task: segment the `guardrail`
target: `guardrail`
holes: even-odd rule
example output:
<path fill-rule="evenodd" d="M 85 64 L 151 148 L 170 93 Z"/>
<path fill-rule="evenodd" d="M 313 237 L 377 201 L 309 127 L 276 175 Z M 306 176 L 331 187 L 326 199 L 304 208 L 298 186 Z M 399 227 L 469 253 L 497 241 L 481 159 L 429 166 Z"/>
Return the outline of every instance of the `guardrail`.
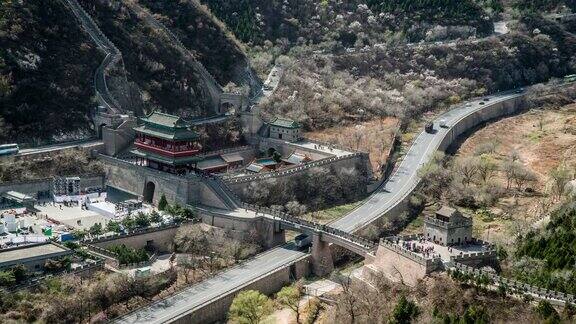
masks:
<path fill-rule="evenodd" d="M 264 215 L 270 215 L 274 219 L 278 218 L 278 221 L 296 230 L 302 230 L 303 228 L 309 232 L 319 233 L 331 237 L 338 238 L 350 243 L 354 244 L 367 252 L 371 251 L 376 247 L 375 243 L 362 237 L 326 225 L 311 221 L 301 219 L 287 213 L 270 208 L 247 204 L 243 202 L 242 207 L 243 208 L 257 212 L 256 214 L 261 213 Z"/>

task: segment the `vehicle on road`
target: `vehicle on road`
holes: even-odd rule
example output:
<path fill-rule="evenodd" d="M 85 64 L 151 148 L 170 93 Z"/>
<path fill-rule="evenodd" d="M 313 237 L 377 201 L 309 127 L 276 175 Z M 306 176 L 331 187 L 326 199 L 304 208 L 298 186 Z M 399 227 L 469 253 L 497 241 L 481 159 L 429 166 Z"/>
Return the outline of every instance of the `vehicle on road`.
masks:
<path fill-rule="evenodd" d="M 19 148 L 18 144 L 4 144 L 0 145 L 0 156 L 6 156 L 18 154 L 19 150 Z"/>
<path fill-rule="evenodd" d="M 263 88 L 265 89 L 263 90 L 269 91 L 273 90 L 273 87 L 272 86 L 268 84 L 264 84 Z"/>
<path fill-rule="evenodd" d="M 448 127 L 446 119 L 441 119 L 439 122 L 439 126 L 443 128 L 447 128 Z"/>
<path fill-rule="evenodd" d="M 300 234 L 296 236 L 294 240 L 295 241 L 295 245 L 299 248 L 303 248 L 308 246 L 312 244 L 312 237 L 308 235 L 304 234 Z"/>
<path fill-rule="evenodd" d="M 487 102 L 491 99 L 487 97 L 482 100 L 486 102 Z"/>
<path fill-rule="evenodd" d="M 434 124 L 431 122 L 427 122 L 429 123 L 426 123 L 424 128 L 427 133 L 433 133 L 434 129 Z"/>
<path fill-rule="evenodd" d="M 524 88 L 520 88 L 516 90 L 515 89 L 515 93 L 519 93 L 517 94 L 522 93 L 523 93 L 525 89 Z"/>
<path fill-rule="evenodd" d="M 483 105 L 486 104 L 482 101 L 478 103 L 481 105 Z"/>

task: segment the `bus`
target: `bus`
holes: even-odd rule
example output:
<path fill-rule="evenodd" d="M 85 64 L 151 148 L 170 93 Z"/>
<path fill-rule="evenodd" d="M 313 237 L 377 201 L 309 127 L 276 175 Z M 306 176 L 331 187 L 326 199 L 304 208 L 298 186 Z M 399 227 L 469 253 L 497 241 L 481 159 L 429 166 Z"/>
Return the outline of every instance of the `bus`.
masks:
<path fill-rule="evenodd" d="M 294 242 L 295 240 L 295 245 L 299 248 L 303 248 L 308 246 L 312 244 L 312 237 L 308 235 L 304 234 L 299 234 L 299 235 L 295 237 Z"/>
<path fill-rule="evenodd" d="M 14 155 L 18 153 L 19 151 L 19 146 L 16 144 L 0 144 L 0 156 L 5 156 Z"/>
<path fill-rule="evenodd" d="M 576 74 L 571 74 L 573 75 L 568 75 L 563 77 L 564 82 L 569 83 L 567 82 L 572 82 L 576 81 Z"/>

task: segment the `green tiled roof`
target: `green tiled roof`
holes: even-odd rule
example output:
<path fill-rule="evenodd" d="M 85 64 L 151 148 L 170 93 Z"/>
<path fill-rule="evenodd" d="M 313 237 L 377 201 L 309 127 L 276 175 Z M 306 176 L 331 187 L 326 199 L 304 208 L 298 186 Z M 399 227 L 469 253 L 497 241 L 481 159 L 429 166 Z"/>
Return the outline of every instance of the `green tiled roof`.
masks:
<path fill-rule="evenodd" d="M 168 140 L 192 140 L 198 138 L 198 135 L 193 131 L 189 129 L 184 128 L 171 130 L 162 128 L 157 128 L 147 125 L 143 125 L 138 127 L 134 128 L 135 131 L 141 133 L 151 136 L 160 138 Z"/>
<path fill-rule="evenodd" d="M 199 162 L 204 159 L 203 158 L 195 156 L 172 158 L 157 154 L 136 149 L 134 149 L 129 152 L 139 157 L 144 158 L 158 162 L 170 165 L 182 165 Z"/>
<path fill-rule="evenodd" d="M 172 128 L 187 128 L 188 124 L 180 117 L 159 112 L 154 111 L 146 117 L 141 118 L 144 123 L 167 127 Z"/>
<path fill-rule="evenodd" d="M 158 112 L 154 112 L 147 116 L 148 117 L 141 118 L 144 124 L 133 129 L 137 132 L 167 140 L 178 140 L 183 141 L 196 139 L 198 136 L 191 128 L 190 130 L 188 123 L 181 118 L 180 117 Z"/>
<path fill-rule="evenodd" d="M 276 118 L 269 122 L 269 124 L 275 126 L 285 128 L 300 128 L 300 124 L 293 120 L 277 117 Z"/>

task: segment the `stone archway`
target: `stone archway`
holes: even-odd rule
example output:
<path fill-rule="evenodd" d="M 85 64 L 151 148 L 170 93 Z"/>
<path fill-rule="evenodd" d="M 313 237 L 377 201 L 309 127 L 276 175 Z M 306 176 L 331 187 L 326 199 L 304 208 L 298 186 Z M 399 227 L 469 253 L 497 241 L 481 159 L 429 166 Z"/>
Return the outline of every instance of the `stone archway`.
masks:
<path fill-rule="evenodd" d="M 154 196 L 155 190 L 156 185 L 152 181 L 148 181 L 145 186 L 144 191 L 143 198 L 144 202 L 146 202 L 152 204 L 154 200 Z"/>

